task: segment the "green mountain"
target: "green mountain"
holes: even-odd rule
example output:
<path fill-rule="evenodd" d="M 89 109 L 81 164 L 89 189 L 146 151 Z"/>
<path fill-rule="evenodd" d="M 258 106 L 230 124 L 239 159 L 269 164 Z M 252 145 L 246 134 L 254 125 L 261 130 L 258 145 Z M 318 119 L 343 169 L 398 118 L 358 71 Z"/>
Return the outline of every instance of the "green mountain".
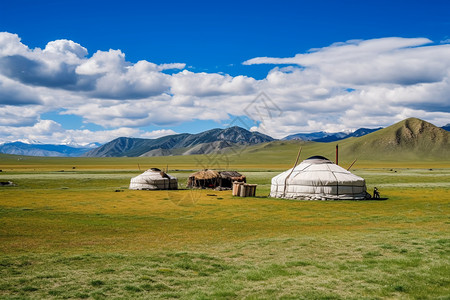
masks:
<path fill-rule="evenodd" d="M 392 159 L 401 160 L 433 160 L 437 159 L 450 160 L 450 133 L 445 130 L 425 121 L 415 118 L 409 118 L 386 128 L 358 138 L 351 138 L 340 142 L 339 145 L 342 149 L 344 153 L 349 155 L 353 154 L 364 159 L 375 159 L 388 160 Z"/>
<path fill-rule="evenodd" d="M 360 137 L 352 137 L 335 142 L 327 143 L 308 141 L 277 141 L 246 147 L 238 151 L 239 155 L 232 155 L 230 160 L 234 163 L 256 164 L 260 161 L 269 161 L 273 163 L 293 163 L 301 145 L 302 149 L 300 161 L 310 156 L 321 155 L 335 161 L 336 144 L 339 148 L 339 161 L 349 163 L 355 159 L 369 161 L 450 161 L 450 133 L 445 130 L 425 121 L 415 118 L 410 118 L 395 124 Z"/>

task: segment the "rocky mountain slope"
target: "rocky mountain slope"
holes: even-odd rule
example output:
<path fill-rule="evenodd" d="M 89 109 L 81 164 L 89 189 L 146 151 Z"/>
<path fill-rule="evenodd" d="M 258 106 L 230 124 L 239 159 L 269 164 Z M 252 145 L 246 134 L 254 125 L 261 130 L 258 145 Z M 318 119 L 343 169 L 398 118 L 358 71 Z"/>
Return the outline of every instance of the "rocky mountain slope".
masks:
<path fill-rule="evenodd" d="M 232 127 L 224 129 L 214 129 L 196 134 L 186 134 L 188 133 L 167 136 L 156 139 L 143 139 L 120 137 L 100 147 L 87 152 L 84 156 L 91 157 L 122 157 L 126 156 L 131 157 L 146 156 L 206 154 L 220 150 L 235 145 L 250 145 L 273 141 L 274 139 L 258 132 L 251 132 L 239 127 Z"/>
<path fill-rule="evenodd" d="M 382 127 L 373 129 L 365 128 L 361 128 L 353 132 L 349 133 L 342 132 L 332 133 L 328 133 L 323 131 L 310 133 L 300 133 L 287 136 L 282 140 L 301 140 L 305 141 L 326 142 L 332 142 L 345 139 L 351 137 L 357 137 L 365 135 L 376 131 L 382 129 Z"/>

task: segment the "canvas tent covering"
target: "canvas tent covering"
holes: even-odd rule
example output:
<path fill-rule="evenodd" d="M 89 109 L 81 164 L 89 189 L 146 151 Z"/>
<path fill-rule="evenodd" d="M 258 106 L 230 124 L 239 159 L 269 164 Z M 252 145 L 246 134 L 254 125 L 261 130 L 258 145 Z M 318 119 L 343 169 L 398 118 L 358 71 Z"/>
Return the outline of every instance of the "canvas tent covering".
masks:
<path fill-rule="evenodd" d="M 246 177 L 239 173 L 235 171 L 218 171 L 206 169 L 205 170 L 201 170 L 190 175 L 189 177 L 187 186 L 193 188 L 215 188 L 219 187 L 224 188 L 231 188 L 234 181 L 246 182 Z"/>
<path fill-rule="evenodd" d="M 167 174 L 156 168 L 152 168 L 137 176 L 131 179 L 129 189 L 138 190 L 172 190 L 178 188 L 178 183 L 177 178 Z"/>
<path fill-rule="evenodd" d="M 297 199 L 314 200 L 359 200 L 366 199 L 366 185 L 364 179 L 335 164 L 326 158 L 321 156 L 314 156 L 305 160 L 295 167 L 284 172 L 272 178 L 270 197 Z"/>

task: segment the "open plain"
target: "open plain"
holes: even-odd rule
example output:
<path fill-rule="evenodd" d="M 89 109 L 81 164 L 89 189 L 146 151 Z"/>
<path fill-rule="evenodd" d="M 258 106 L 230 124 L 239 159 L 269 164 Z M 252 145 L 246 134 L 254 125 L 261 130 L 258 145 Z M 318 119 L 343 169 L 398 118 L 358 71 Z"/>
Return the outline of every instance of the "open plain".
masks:
<path fill-rule="evenodd" d="M 233 299 L 380 299 L 385 298 L 408 299 L 447 299 L 450 294 L 450 279 L 449 259 L 450 163 L 437 161 L 417 163 L 394 161 L 377 162 L 363 161 L 353 167 L 352 172 L 365 178 L 370 193 L 376 185 L 386 201 L 297 201 L 269 198 L 270 178 L 290 167 L 295 151 L 294 146 L 282 160 L 261 159 L 259 164 L 254 154 L 242 155 L 237 163 L 231 159 L 228 168 L 238 170 L 248 177 L 248 182 L 258 184 L 256 197 L 246 198 L 233 197 L 230 191 L 196 190 L 184 189 L 188 174 L 199 168 L 198 162 L 209 158 L 204 156 L 137 158 L 38 158 L 1 155 L 0 181 L 12 181 L 17 185 L 0 187 L 0 299 L 56 298 L 123 299 Z M 138 168 L 165 167 L 169 163 L 169 174 L 179 177 L 180 191 L 132 191 L 127 189 L 130 178 L 140 173 Z"/>

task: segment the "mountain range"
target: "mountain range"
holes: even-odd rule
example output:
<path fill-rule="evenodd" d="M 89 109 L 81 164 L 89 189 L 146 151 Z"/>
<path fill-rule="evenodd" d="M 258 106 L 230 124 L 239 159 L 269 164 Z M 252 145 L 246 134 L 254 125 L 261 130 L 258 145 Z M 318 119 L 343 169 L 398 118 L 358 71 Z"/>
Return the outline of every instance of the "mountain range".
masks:
<path fill-rule="evenodd" d="M 93 148 L 86 147 L 74 147 L 66 145 L 40 144 L 32 144 L 20 142 L 12 142 L 8 143 L 0 144 L 0 153 L 31 156 L 66 157 L 76 157 L 80 156 Z"/>
<path fill-rule="evenodd" d="M 86 153 L 82 156 L 91 157 L 126 157 L 149 156 L 185 155 L 200 154 L 207 154 L 219 151 L 233 146 L 244 145 L 251 145 L 273 141 L 272 137 L 256 132 L 252 132 L 239 127 L 235 126 L 224 129 L 214 129 L 196 134 L 190 134 L 186 133 L 166 136 L 155 139 L 145 139 L 121 137 L 116 139 Z"/>
<path fill-rule="evenodd" d="M 93 146 L 79 147 L 64 145 L 40 144 L 33 144 L 18 142 L 0 144 L 0 153 L 34 156 L 60 156 L 75 157 L 79 156 L 90 157 L 122 157 L 188 155 L 218 153 L 224 152 L 234 147 L 250 146 L 259 144 L 263 144 L 275 141 L 272 137 L 256 132 L 251 132 L 238 126 L 224 129 L 213 129 L 196 134 L 185 133 L 166 136 L 154 139 L 145 139 L 125 137 L 120 137 L 100 146 L 98 144 Z M 388 152 L 392 149 L 405 149 L 409 147 L 426 147 L 437 153 L 441 147 L 436 141 L 443 141 L 447 141 L 450 124 L 440 128 L 419 119 L 411 118 L 383 129 L 379 128 L 374 129 L 362 128 L 350 133 L 327 133 L 323 131 L 312 133 L 300 133 L 288 136 L 281 140 L 297 140 L 319 142 L 334 142 L 339 140 L 348 145 L 347 149 L 359 152 L 370 152 L 381 145 L 384 145 L 380 153 Z M 403 124 L 392 133 L 393 126 L 400 126 L 397 124 Z M 368 144 L 370 149 L 366 149 Z"/>
<path fill-rule="evenodd" d="M 345 139 L 351 137 L 357 137 L 365 135 L 376 131 L 382 129 L 381 127 L 373 129 L 362 128 L 350 133 L 341 132 L 333 133 L 329 133 L 322 131 L 310 133 L 299 133 L 287 136 L 281 140 L 301 140 L 305 141 L 326 142 L 331 142 Z"/>

